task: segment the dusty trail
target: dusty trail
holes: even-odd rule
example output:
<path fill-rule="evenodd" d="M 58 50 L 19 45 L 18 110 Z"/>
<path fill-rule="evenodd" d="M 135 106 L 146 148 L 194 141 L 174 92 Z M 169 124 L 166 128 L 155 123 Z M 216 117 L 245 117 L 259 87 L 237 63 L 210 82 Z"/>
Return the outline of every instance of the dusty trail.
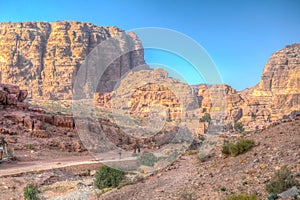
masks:
<path fill-rule="evenodd" d="M 96 158 L 91 155 L 71 156 L 65 156 L 57 158 L 52 158 L 47 160 L 25 161 L 7 162 L 3 161 L 0 165 L 0 177 L 12 176 L 20 174 L 33 172 L 36 173 L 47 170 L 73 166 L 88 164 L 92 164 L 103 163 L 109 161 L 117 161 L 120 159 L 116 155 L 108 153 L 100 156 L 102 157 L 96 156 L 100 159 L 94 159 Z M 127 157 L 126 158 L 122 158 L 122 160 L 130 160 L 135 159 L 137 158 L 130 157 L 131 153 L 125 153 L 127 154 L 122 154 Z"/>
<path fill-rule="evenodd" d="M 44 160 L 20 162 L 2 162 L 0 165 L 0 177 L 17 175 L 18 174 L 32 172 L 36 172 L 46 170 L 59 168 L 84 164 L 88 164 L 99 163 L 99 161 L 95 161 L 93 157 L 89 155 L 84 155 L 86 156 L 73 156 L 57 158 L 57 159 Z"/>

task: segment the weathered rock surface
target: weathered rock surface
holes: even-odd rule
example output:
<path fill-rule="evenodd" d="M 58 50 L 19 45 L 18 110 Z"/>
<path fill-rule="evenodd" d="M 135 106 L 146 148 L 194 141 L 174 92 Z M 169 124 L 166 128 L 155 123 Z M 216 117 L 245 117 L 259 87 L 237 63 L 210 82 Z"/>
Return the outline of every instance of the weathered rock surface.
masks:
<path fill-rule="evenodd" d="M 227 85 L 221 85 L 223 92 L 219 93 L 225 100 L 226 108 L 224 109 L 225 113 L 225 129 L 234 125 L 237 121 L 241 121 L 247 130 L 252 130 L 263 129 L 292 112 L 300 110 L 300 44 L 292 44 L 294 45 L 289 45 L 273 54 L 267 63 L 264 69 L 260 83 L 253 87 L 239 92 Z M 214 98 L 210 96 L 216 92 L 216 86 L 198 85 L 198 96 L 201 101 L 200 108 L 200 113 L 215 113 L 216 107 L 213 107 L 211 102 Z"/>
<path fill-rule="evenodd" d="M 212 125 L 216 123 L 219 127 L 214 127 L 214 130 L 222 126 L 220 130 L 230 130 L 236 122 L 241 121 L 244 125 L 246 130 L 256 130 L 265 128 L 280 119 L 294 111 L 300 110 L 300 44 L 292 44 L 273 54 L 266 65 L 259 84 L 251 88 L 238 92 L 230 86 L 225 84 L 217 85 L 211 85 L 201 84 L 190 87 L 186 84 L 182 83 L 175 79 L 169 78 L 166 72 L 161 69 L 132 72 L 125 77 L 116 91 L 109 93 L 96 93 L 94 97 L 96 105 L 105 108 L 111 108 L 113 105 L 120 110 L 124 110 L 132 115 L 138 115 L 146 118 L 152 111 L 151 108 L 155 105 L 163 106 L 167 119 L 181 119 L 188 115 L 195 115 L 200 118 L 206 113 L 209 113 L 212 119 Z M 182 110 L 183 106 L 189 107 L 190 106 L 194 107 L 193 96 L 197 98 L 200 110 L 191 112 L 183 113 Z M 209 129 L 202 123 L 197 125 L 200 133 Z M 194 91 L 190 91 L 192 87 Z"/>
<path fill-rule="evenodd" d="M 131 72 L 122 80 L 118 88 L 113 93 L 95 93 L 94 97 L 95 105 L 110 109 L 122 110 L 125 114 L 136 115 L 143 117 L 149 117 L 150 113 L 154 113 L 159 111 L 164 118 L 168 120 L 173 119 L 171 120 L 183 118 L 190 113 L 186 110 L 196 109 L 197 107 L 195 97 L 193 100 L 192 90 L 187 83 L 183 83 L 176 79 L 170 78 L 165 70 L 161 69 L 156 69 L 152 70 L 142 70 Z"/>
<path fill-rule="evenodd" d="M 134 67 L 144 64 L 144 53 L 139 40 L 134 33 L 128 33 L 116 27 L 96 26 L 90 23 L 72 22 L 65 21 L 52 23 L 40 22 L 8 23 L 0 23 L 0 82 L 17 85 L 29 91 L 29 97 L 35 99 L 72 99 L 72 84 L 77 71 L 83 61 L 93 48 L 102 42 L 109 39 L 115 40 L 117 45 L 111 47 L 111 51 L 123 51 L 125 45 L 133 46 L 134 51 L 124 54 L 118 59 L 110 65 L 100 82 L 101 91 L 111 91 L 115 84 L 114 80 L 106 81 L 105 77 L 112 79 L 117 79 Z"/>
<path fill-rule="evenodd" d="M 135 50 L 124 54 L 112 63 L 104 74 L 97 87 L 94 97 L 96 105 L 111 109 L 111 104 L 132 115 L 147 117 L 156 109 L 162 108 L 166 119 L 172 120 L 186 117 L 186 115 L 193 115 L 201 118 L 206 112 L 212 116 L 212 124 L 219 124 L 226 130 L 233 126 L 236 122 L 241 121 L 248 130 L 262 129 L 294 111 L 300 110 L 300 44 L 289 45 L 273 54 L 264 69 L 260 83 L 253 87 L 239 92 L 227 85 L 208 85 L 203 84 L 191 87 L 173 78 L 169 78 L 166 72 L 162 70 L 131 71 L 120 83 L 121 87 L 117 87 L 116 91 L 111 92 L 122 76 L 135 67 L 145 64 L 143 54 L 143 49 L 140 41 L 134 33 L 127 33 L 116 27 L 108 27 L 96 26 L 90 23 L 70 22 L 65 21 L 49 23 L 41 22 L 9 23 L 0 23 L 0 65 L 1 69 L 0 80 L 4 83 L 12 83 L 29 90 L 29 94 L 24 90 L 19 91 L 16 85 L 0 89 L 0 101 L 8 105 L 26 106 L 22 103 L 26 96 L 35 99 L 72 99 L 72 86 L 77 70 L 90 51 L 99 44 L 107 39 L 111 39 L 116 41 L 111 48 L 112 51 L 124 51 L 126 45 L 133 46 Z M 191 100 L 190 94 L 198 99 L 198 110 L 191 112 L 184 111 L 182 106 L 193 107 L 196 105 Z M 54 124 L 65 123 L 59 120 L 52 119 Z M 207 130 L 201 123 L 199 129 Z M 72 126 L 68 121 L 66 126 Z"/>
<path fill-rule="evenodd" d="M 14 85 L 0 84 L 0 135 L 5 137 L 5 139 L 10 143 L 9 147 L 16 151 L 28 149 L 28 144 L 34 145 L 34 149 L 50 149 L 74 152 L 81 152 L 86 150 L 81 143 L 75 129 L 73 116 L 66 116 L 51 114 L 47 114 L 40 110 L 32 108 L 29 104 L 24 101 L 28 93 L 26 90 L 22 90 L 17 86 Z M 72 137 L 69 136 L 71 133 Z"/>

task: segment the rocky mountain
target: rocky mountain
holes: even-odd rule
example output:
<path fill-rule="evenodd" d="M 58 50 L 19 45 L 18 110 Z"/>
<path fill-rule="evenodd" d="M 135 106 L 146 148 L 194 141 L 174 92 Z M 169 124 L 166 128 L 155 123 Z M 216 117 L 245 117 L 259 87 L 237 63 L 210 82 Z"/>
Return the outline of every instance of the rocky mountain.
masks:
<path fill-rule="evenodd" d="M 151 112 L 151 107 L 156 104 L 163 106 L 166 113 L 166 119 L 173 120 L 184 117 L 190 114 L 200 118 L 206 113 L 209 113 L 212 119 L 212 124 L 216 124 L 221 125 L 223 130 L 230 130 L 236 122 L 241 121 L 244 125 L 246 130 L 254 130 L 266 128 L 277 120 L 289 115 L 293 111 L 300 110 L 300 44 L 289 45 L 273 54 L 265 66 L 260 83 L 253 87 L 239 92 L 230 86 L 225 84 L 217 85 L 210 85 L 202 84 L 191 87 L 184 83 L 181 83 L 177 80 L 169 77 L 163 69 L 132 72 L 134 75 L 130 74 L 124 79 L 118 89 L 111 93 L 95 94 L 95 101 L 96 105 L 106 108 L 110 107 L 110 103 L 116 99 L 120 99 L 120 94 L 123 98 L 122 100 L 124 105 L 118 107 L 129 109 L 131 114 L 146 116 Z M 189 95 L 197 97 L 199 110 L 195 110 L 191 113 L 182 113 L 182 107 L 191 104 L 195 105 Z M 201 133 L 207 130 L 205 122 L 197 124 Z M 129 88 L 130 82 L 133 85 L 141 85 L 137 88 Z M 180 97 L 184 97 L 189 100 L 179 101 Z M 126 91 L 124 95 L 117 91 Z M 152 77 L 160 77 L 156 79 Z"/>
<path fill-rule="evenodd" d="M 9 23 L 0 23 L 0 82 L 19 85 L 23 89 L 29 90 L 29 98 L 38 99 L 46 99 L 61 100 L 72 99 L 72 86 L 74 78 L 78 69 L 86 57 L 91 51 L 95 47 L 102 42 L 109 39 L 114 40 L 114 46 L 110 46 L 112 51 L 123 51 L 126 45 L 133 46 L 134 51 L 124 54 L 110 65 L 103 77 L 112 77 L 118 79 L 129 70 L 134 67 L 144 64 L 144 53 L 140 41 L 134 33 L 125 33 L 125 31 L 116 27 L 98 26 L 89 23 L 62 21 L 64 22 L 51 22 L 53 23 L 39 22 Z M 100 81 L 101 91 L 111 91 L 117 81 L 113 80 L 108 81 L 104 79 Z"/>
<path fill-rule="evenodd" d="M 164 70 L 159 68 L 152 70 L 142 70 L 131 72 L 124 78 L 116 89 L 116 90 L 110 93 L 95 93 L 94 97 L 95 105 L 109 109 L 118 109 L 120 113 L 124 110 L 124 114 L 137 115 L 143 117 L 149 117 L 149 114 L 155 112 L 155 107 L 157 107 L 161 113 L 161 111 L 166 111 L 163 114 L 166 119 L 179 119 L 186 116 L 183 114 L 188 114 L 187 109 L 197 108 L 195 98 L 193 98 L 192 91 L 188 84 L 181 82 L 176 79 L 168 77 L 168 73 Z"/>
<path fill-rule="evenodd" d="M 210 113 L 213 124 L 219 124 L 226 130 L 231 128 L 236 122 L 241 121 L 247 130 L 254 130 L 264 128 L 275 121 L 296 110 L 300 110 L 300 44 L 289 45 L 273 54 L 265 66 L 260 82 L 256 86 L 239 92 L 228 85 L 211 85 L 201 84 L 192 87 L 168 76 L 164 70 L 129 71 L 135 67 L 145 65 L 142 44 L 134 33 L 127 33 L 116 27 L 96 26 L 90 23 L 72 22 L 65 21 L 52 23 L 38 22 L 12 23 L 0 23 L 0 82 L 15 84 L 28 91 L 28 99 L 63 100 L 72 99 L 72 86 L 77 72 L 87 55 L 99 44 L 109 39 L 115 42 L 107 49 L 125 53 L 112 63 L 101 78 L 96 90 L 94 97 L 95 104 L 106 109 L 111 109 L 112 103 L 126 113 L 147 117 L 157 105 L 162 106 L 167 120 L 173 120 L 189 116 L 200 118 L 206 113 Z M 130 46 L 135 51 L 125 52 L 126 46 Z M 207 130 L 206 125 L 200 123 L 201 130 Z M 120 89 L 113 90 L 118 82 Z M 128 73 L 125 78 L 123 76 Z"/>
<path fill-rule="evenodd" d="M 200 107 L 200 113 L 214 113 L 214 108 L 211 102 L 213 98 L 209 97 L 216 91 L 224 91 L 220 93 L 224 98 L 226 105 L 224 123 L 227 128 L 234 125 L 237 121 L 241 121 L 247 130 L 253 130 L 265 128 L 277 120 L 288 115 L 293 111 L 300 110 L 300 44 L 287 45 L 286 47 L 272 54 L 263 71 L 261 81 L 254 87 L 238 92 L 229 85 L 210 86 L 204 85 L 198 85 L 198 96 L 202 99 Z"/>
<path fill-rule="evenodd" d="M 235 120 L 240 120 L 251 129 L 262 128 L 266 125 L 288 115 L 293 111 L 300 110 L 300 44 L 292 44 L 294 45 L 289 45 L 273 54 L 272 55 L 266 65 L 262 74 L 261 80 L 258 85 L 240 92 L 229 95 L 228 103 L 235 105 L 228 112 L 234 111 L 239 113 Z"/>

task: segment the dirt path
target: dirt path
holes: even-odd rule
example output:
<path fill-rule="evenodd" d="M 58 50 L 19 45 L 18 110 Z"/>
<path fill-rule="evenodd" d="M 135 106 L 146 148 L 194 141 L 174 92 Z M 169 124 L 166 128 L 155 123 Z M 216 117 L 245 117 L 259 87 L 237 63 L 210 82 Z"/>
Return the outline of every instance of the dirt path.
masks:
<path fill-rule="evenodd" d="M 89 155 L 84 155 L 86 156 L 78 156 L 64 157 L 55 159 L 45 160 L 34 161 L 22 162 L 2 162 L 0 165 L 0 177 L 17 175 L 18 174 L 31 172 L 35 172 L 52 169 L 59 168 L 76 165 L 87 164 L 99 163 L 99 161 L 95 161 L 93 157 Z"/>
<path fill-rule="evenodd" d="M 118 155 L 115 154 L 117 153 L 105 153 L 107 154 L 99 155 L 96 157 L 100 159 L 94 159 L 96 158 L 91 155 L 73 156 L 65 156 L 57 158 L 54 158 L 46 160 L 25 161 L 7 162 L 3 161 L 0 165 L 0 178 L 6 176 L 12 176 L 24 173 L 33 172 L 37 173 L 36 172 L 66 167 L 79 165 L 88 164 L 102 163 L 110 161 L 110 162 L 115 161 L 119 159 Z M 131 153 L 127 153 L 122 155 L 125 157 L 126 155 L 126 158 L 122 158 L 122 160 L 124 160 L 137 159 L 131 157 Z"/>

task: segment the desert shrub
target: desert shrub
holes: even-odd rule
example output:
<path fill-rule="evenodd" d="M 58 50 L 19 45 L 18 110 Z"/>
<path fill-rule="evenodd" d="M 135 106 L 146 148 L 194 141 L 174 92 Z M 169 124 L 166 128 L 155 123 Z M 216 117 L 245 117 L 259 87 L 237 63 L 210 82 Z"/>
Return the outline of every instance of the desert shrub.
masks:
<path fill-rule="evenodd" d="M 278 199 L 278 195 L 276 194 L 272 194 L 266 198 L 269 200 L 274 200 Z"/>
<path fill-rule="evenodd" d="M 226 200 L 257 200 L 257 199 L 256 195 L 241 194 L 237 195 L 233 195 L 226 198 Z"/>
<path fill-rule="evenodd" d="M 192 200 L 196 199 L 195 194 L 194 192 L 187 191 L 183 191 L 185 192 L 180 193 L 180 199 L 183 200 Z"/>
<path fill-rule="evenodd" d="M 246 152 L 252 148 L 255 144 L 254 140 L 251 140 L 241 139 L 235 144 L 227 142 L 224 143 L 222 148 L 222 152 L 223 154 L 236 156 L 240 154 L 242 154 Z"/>
<path fill-rule="evenodd" d="M 200 120 L 202 122 L 206 122 L 210 123 L 211 121 L 211 117 L 209 113 L 205 113 Z"/>
<path fill-rule="evenodd" d="M 31 150 L 35 150 L 35 148 L 34 144 L 27 144 L 27 149 Z"/>
<path fill-rule="evenodd" d="M 33 184 L 29 184 L 24 188 L 23 192 L 24 190 L 24 198 L 27 200 L 38 200 L 38 197 L 37 196 L 40 192 L 37 186 Z"/>
<path fill-rule="evenodd" d="M 201 141 L 204 141 L 206 139 L 203 135 L 199 135 L 198 139 Z"/>
<path fill-rule="evenodd" d="M 158 160 L 156 156 L 152 153 L 144 152 L 146 153 L 144 153 L 139 157 L 137 161 L 138 165 L 142 165 L 149 166 L 153 167 L 154 165 Z"/>
<path fill-rule="evenodd" d="M 240 122 L 238 122 L 234 124 L 234 129 L 240 133 L 243 133 L 244 132 L 244 128 L 242 123 Z"/>
<path fill-rule="evenodd" d="M 103 189 L 109 187 L 117 187 L 125 178 L 125 173 L 122 171 L 106 166 L 102 166 L 96 173 L 95 177 L 94 184 L 98 189 Z"/>
<path fill-rule="evenodd" d="M 187 150 L 185 153 L 185 155 L 194 155 L 198 153 L 198 150 Z"/>
<path fill-rule="evenodd" d="M 280 193 L 294 186 L 299 185 L 298 181 L 295 178 L 290 170 L 285 167 L 278 170 L 277 170 L 270 181 L 270 183 L 266 185 L 266 191 L 270 193 L 276 193 L 274 194 Z"/>

